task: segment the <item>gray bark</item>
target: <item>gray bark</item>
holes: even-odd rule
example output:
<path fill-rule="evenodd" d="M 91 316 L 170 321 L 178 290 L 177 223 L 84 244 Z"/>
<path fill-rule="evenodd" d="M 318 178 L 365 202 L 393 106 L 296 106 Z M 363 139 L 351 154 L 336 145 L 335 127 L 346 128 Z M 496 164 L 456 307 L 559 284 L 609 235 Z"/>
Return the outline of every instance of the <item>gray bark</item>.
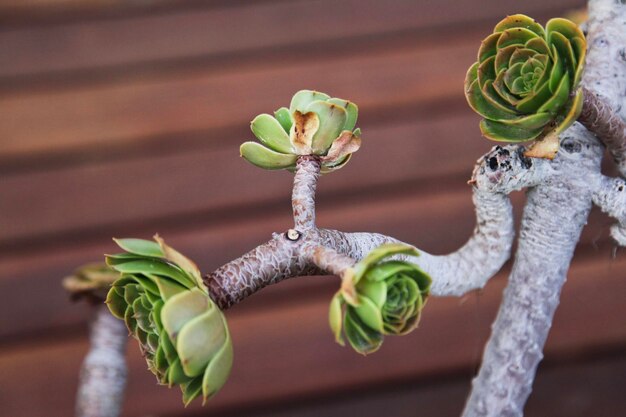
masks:
<path fill-rule="evenodd" d="M 329 273 L 332 269 L 319 267 L 320 262 L 314 262 L 305 248 L 323 246 L 358 261 L 383 242 L 400 242 L 394 238 L 374 233 L 346 233 L 334 230 L 316 228 L 314 196 L 315 184 L 319 175 L 319 160 L 303 157 L 298 162 L 294 180 L 293 209 L 298 238 L 294 240 L 289 239 L 289 231 L 274 235 L 270 241 L 255 248 L 243 256 L 224 265 L 206 276 L 204 280 L 211 297 L 221 309 L 226 309 L 267 286 L 292 277 Z M 420 257 L 410 259 L 435 278 L 430 292 L 434 295 L 461 295 L 471 290 L 481 288 L 499 270 L 509 257 L 514 235 L 512 208 L 507 194 L 510 190 L 533 184 L 543 173 L 541 163 L 533 164 L 521 155 L 516 159 L 510 157 L 510 152 L 517 152 L 514 147 L 497 147 L 478 161 L 472 179 L 477 222 L 473 235 L 464 246 L 449 255 L 435 256 L 420 250 Z M 503 176 L 498 168 L 501 164 L 517 164 L 523 172 L 515 178 Z M 493 168 L 494 160 L 499 164 Z"/>
<path fill-rule="evenodd" d="M 482 367 L 473 382 L 472 391 L 467 401 L 463 416 L 522 417 L 524 405 L 530 393 L 538 364 L 542 358 L 543 347 L 548 334 L 575 247 L 587 219 L 593 200 L 600 202 L 609 210 L 611 206 L 603 196 L 616 194 L 609 191 L 607 181 L 599 181 L 600 164 L 604 150 L 600 142 L 577 123 L 561 137 L 561 149 L 550 167 L 553 173 L 538 185 L 528 190 L 528 200 L 525 207 L 515 261 L 498 315 L 492 326 L 492 335 L 485 348 Z M 613 0 L 590 0 L 589 5 L 589 49 L 584 84 L 611 104 L 612 108 L 624 110 L 626 70 L 622 56 L 626 46 L 626 4 Z M 618 163 L 624 158 L 614 156 Z"/>
<path fill-rule="evenodd" d="M 112 316 L 106 305 L 102 304 L 96 309 L 96 316 L 92 324 L 90 339 L 90 350 L 85 359 L 81 368 L 76 404 L 76 417 L 116 417 L 120 415 L 123 399 L 127 372 L 125 358 L 125 353 L 128 335 L 124 322 Z"/>

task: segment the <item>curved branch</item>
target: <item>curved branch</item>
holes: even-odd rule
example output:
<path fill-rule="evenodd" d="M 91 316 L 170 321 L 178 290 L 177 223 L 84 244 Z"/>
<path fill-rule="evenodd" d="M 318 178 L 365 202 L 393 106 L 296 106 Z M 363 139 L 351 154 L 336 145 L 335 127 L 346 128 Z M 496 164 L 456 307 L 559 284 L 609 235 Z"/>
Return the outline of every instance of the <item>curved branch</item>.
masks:
<path fill-rule="evenodd" d="M 607 148 L 618 168 L 621 175 L 626 177 L 626 123 L 612 107 L 609 103 L 585 87 L 583 87 L 584 99 L 582 111 L 578 119 L 588 130 L 595 134 L 598 138 Z"/>
<path fill-rule="evenodd" d="M 514 236 L 512 208 L 506 193 L 536 184 L 539 179 L 550 176 L 549 162 L 542 160 L 531 160 L 523 156 L 523 148 L 516 146 L 496 146 L 478 161 L 472 179 L 477 222 L 473 235 L 465 245 L 452 254 L 441 256 L 432 255 L 420 250 L 422 256 L 410 259 L 433 277 L 432 294 L 441 296 L 458 295 L 480 288 L 499 270 L 509 257 Z M 311 228 L 314 210 L 314 190 L 317 177 L 315 165 L 316 160 L 300 158 L 294 185 L 295 214 L 309 213 L 303 222 L 296 220 L 296 224 L 309 225 L 283 234 L 276 234 L 273 239 L 235 260 L 228 263 L 204 278 L 212 298 L 222 309 L 226 309 L 266 286 L 296 276 L 330 273 L 336 273 L 329 264 L 321 269 L 310 257 L 310 248 L 322 246 L 332 249 L 357 261 L 361 260 L 373 249 L 384 243 L 399 242 L 397 239 L 376 233 L 346 233 L 334 230 Z"/>
<path fill-rule="evenodd" d="M 541 180 L 551 176 L 550 162 L 542 159 L 529 159 L 524 156 L 524 148 L 517 146 L 495 147 L 478 161 L 471 182 L 473 186 L 473 200 L 476 212 L 476 226 L 472 236 L 460 249 L 448 255 L 436 256 L 420 250 L 421 256 L 405 259 L 417 264 L 433 278 L 431 294 L 437 296 L 459 296 L 473 290 L 482 288 L 509 258 L 514 236 L 514 229 L 512 207 L 507 194 L 513 191 L 536 185 Z M 380 244 L 400 242 L 397 239 L 376 233 L 347 233 L 331 230 L 319 230 L 324 244 L 359 261 Z"/>
<path fill-rule="evenodd" d="M 553 175 L 529 191 L 522 221 L 518 248 L 514 264 L 499 312 L 492 326 L 492 334 L 485 348 L 481 369 L 475 378 L 462 417 L 522 417 L 525 403 L 531 391 L 537 367 L 543 356 L 543 349 L 567 274 L 574 250 L 591 209 L 593 184 L 599 173 L 603 150 L 597 140 L 577 122 L 562 135 L 559 153 L 552 163 Z M 610 103 L 619 103 L 615 108 L 624 111 L 626 77 L 619 51 L 626 43 L 626 3 L 613 0 L 590 0 L 589 5 L 589 50 L 583 83 L 601 94 Z"/>
<path fill-rule="evenodd" d="M 293 241 L 287 232 L 282 234 L 275 234 L 271 240 L 264 244 L 258 246 L 246 254 L 226 264 L 204 277 L 204 282 L 208 289 L 211 297 L 221 309 L 225 310 L 261 289 L 290 277 L 310 275 L 320 271 L 305 260 L 300 254 L 300 250 L 307 239 L 299 234 Z"/>

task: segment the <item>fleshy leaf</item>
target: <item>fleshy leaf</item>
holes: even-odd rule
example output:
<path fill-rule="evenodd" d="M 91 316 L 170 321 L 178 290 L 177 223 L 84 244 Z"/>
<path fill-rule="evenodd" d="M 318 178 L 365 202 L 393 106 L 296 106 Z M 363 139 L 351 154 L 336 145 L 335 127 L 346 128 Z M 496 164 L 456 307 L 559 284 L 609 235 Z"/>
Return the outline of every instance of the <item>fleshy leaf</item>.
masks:
<path fill-rule="evenodd" d="M 371 329 L 378 332 L 383 332 L 383 321 L 381 315 L 380 309 L 373 301 L 368 298 L 364 296 L 359 296 L 359 305 L 354 307 L 348 307 L 352 308 L 364 324 Z"/>
<path fill-rule="evenodd" d="M 508 29 L 515 28 L 523 28 L 529 30 L 533 32 L 538 36 L 545 37 L 545 32 L 543 28 L 540 24 L 536 23 L 534 19 L 522 14 L 517 14 L 508 16 L 497 24 L 494 28 L 493 32 L 501 32 Z"/>
<path fill-rule="evenodd" d="M 164 256 L 159 245 L 155 242 L 147 240 L 131 238 L 118 239 L 114 238 L 115 243 L 122 249 L 131 254 L 143 256 L 147 257 L 151 257 L 160 258 Z"/>
<path fill-rule="evenodd" d="M 522 142 L 534 139 L 540 135 L 543 129 L 541 128 L 532 130 L 506 125 L 502 123 L 493 121 L 484 118 L 480 123 L 480 129 L 482 134 L 490 140 L 508 142 Z"/>
<path fill-rule="evenodd" d="M 289 134 L 291 127 L 293 123 L 289 109 L 285 107 L 281 107 L 281 108 L 275 111 L 274 114 L 276 119 L 280 124 L 285 132 Z"/>
<path fill-rule="evenodd" d="M 382 334 L 369 329 L 349 307 L 347 310 L 344 319 L 344 326 L 347 339 L 354 350 L 361 354 L 366 355 L 374 352 L 378 350 L 382 344 L 383 338 Z"/>
<path fill-rule="evenodd" d="M 176 265 L 185 272 L 191 276 L 199 287 L 204 287 L 200 270 L 194 262 L 164 242 L 164 240 L 157 235 L 153 237 L 160 247 L 164 255 L 164 258 Z"/>
<path fill-rule="evenodd" d="M 346 110 L 342 107 L 325 101 L 315 101 L 308 106 L 308 111 L 315 112 L 319 118 L 319 128 L 315 133 L 312 140 L 312 149 L 314 153 L 320 155 L 326 153 L 335 139 L 337 139 L 346 124 L 347 116 Z"/>
<path fill-rule="evenodd" d="M 119 319 L 124 319 L 125 312 L 128 305 L 123 296 L 118 293 L 114 287 L 107 293 L 106 303 L 109 309 L 113 315 Z"/>
<path fill-rule="evenodd" d="M 226 331 L 226 341 L 222 348 L 208 365 L 203 376 L 202 386 L 202 390 L 204 401 L 205 401 L 215 394 L 225 383 L 231 371 L 233 360 L 233 348 L 230 339 L 230 335 L 224 322 L 224 324 Z"/>
<path fill-rule="evenodd" d="M 469 87 L 469 91 L 466 95 L 468 103 L 474 110 L 485 118 L 498 119 L 510 119 L 518 117 L 513 110 L 498 104 L 494 101 L 486 99 L 476 79 Z"/>
<path fill-rule="evenodd" d="M 177 267 L 157 259 L 142 259 L 114 265 L 113 268 L 122 273 L 127 274 L 151 274 L 164 276 L 173 279 L 185 287 L 190 288 L 194 286 L 194 282 L 183 272 Z"/>
<path fill-rule="evenodd" d="M 297 155 L 291 154 L 284 154 L 276 152 L 256 142 L 246 142 L 241 145 L 240 150 L 241 156 L 254 165 L 258 167 L 271 170 L 282 169 L 295 166 Z"/>
<path fill-rule="evenodd" d="M 344 125 L 342 130 L 347 130 L 351 131 L 355 128 L 358 116 L 358 107 L 353 102 L 337 98 L 331 98 L 327 102 L 343 107 L 346 112 L 347 117 Z"/>
<path fill-rule="evenodd" d="M 289 137 L 289 136 L 277 119 L 268 114 L 260 114 L 253 119 L 251 123 L 251 129 L 254 134 L 262 144 L 271 149 L 278 152 L 287 154 L 293 152 Z"/>
<path fill-rule="evenodd" d="M 226 340 L 226 334 L 224 325 L 221 318 L 221 313 L 217 308 L 213 308 L 194 318 L 185 324 L 178 335 L 176 343 L 176 348 L 180 358 L 183 369 L 188 376 L 196 376 L 202 374 L 208 364 L 222 347 Z"/>
<path fill-rule="evenodd" d="M 497 48 L 499 49 L 513 44 L 517 44 L 523 46 L 530 40 L 538 36 L 537 34 L 528 29 L 522 28 L 513 28 L 502 31 L 497 43 Z"/>
<path fill-rule="evenodd" d="M 320 92 L 309 90 L 301 90 L 296 93 L 292 98 L 289 110 L 291 114 L 292 113 L 297 110 L 303 113 L 307 112 L 308 107 L 312 102 L 322 100 L 320 101 L 325 101 L 331 98 L 328 95 Z"/>
<path fill-rule="evenodd" d="M 335 337 L 336 342 L 344 347 L 345 343 L 341 334 L 342 328 L 342 297 L 340 292 L 337 292 L 331 301 L 329 309 L 329 324 L 332 331 Z"/>
<path fill-rule="evenodd" d="M 194 289 L 175 295 L 166 302 L 162 310 L 161 318 L 164 328 L 172 341 L 176 341 L 180 330 L 186 324 L 195 317 L 201 315 L 210 308 L 207 296 L 200 289 L 194 288 Z"/>

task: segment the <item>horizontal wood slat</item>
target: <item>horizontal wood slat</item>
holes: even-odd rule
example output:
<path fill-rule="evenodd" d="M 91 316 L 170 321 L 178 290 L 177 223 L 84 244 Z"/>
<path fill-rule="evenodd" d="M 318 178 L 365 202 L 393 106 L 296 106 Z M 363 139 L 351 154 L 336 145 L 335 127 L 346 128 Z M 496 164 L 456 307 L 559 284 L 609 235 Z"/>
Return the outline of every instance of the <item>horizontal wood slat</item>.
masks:
<path fill-rule="evenodd" d="M 480 296 L 472 295 L 462 300 L 451 298 L 434 299 L 430 301 L 419 329 L 404 338 L 388 338 L 380 351 L 366 358 L 361 357 L 348 349 L 336 346 L 327 327 L 326 313 L 332 290 L 315 298 L 294 302 L 287 310 L 281 307 L 261 309 L 241 305 L 229 315 L 235 349 L 236 360 L 232 378 L 224 389 L 207 408 L 207 412 L 223 410 L 248 403 L 275 401 L 320 392 L 328 393 L 364 384 L 377 384 L 467 369 L 468 385 L 472 368 L 477 364 L 480 348 L 489 331 L 489 326 L 499 302 L 505 280 L 497 279 L 490 283 Z M 624 271 L 626 259 L 622 258 L 612 263 L 597 259 L 576 263 L 571 271 L 548 343 L 547 357 L 556 357 L 575 354 L 600 346 L 623 346 L 626 342 L 626 324 L 620 320 L 603 321 L 608 311 L 611 315 L 623 317 L 626 311 L 623 301 L 626 281 L 617 271 Z M 4 378 L 0 379 L 3 409 L 12 416 L 36 414 L 35 410 L 49 409 L 50 416 L 68 416 L 71 412 L 75 383 L 53 384 L 54 380 L 73 381 L 86 346 L 84 338 L 67 340 L 44 346 L 37 344 L 17 349 L 4 350 L 0 356 L 0 363 Z M 158 413 L 178 413 L 181 409 L 179 393 L 155 385 L 135 347 L 129 355 L 131 375 L 126 404 L 126 416 L 134 416 Z M 195 411 L 199 408 L 197 404 L 188 408 Z"/>
<path fill-rule="evenodd" d="M 24 251 L 0 258 L 0 293 L 12 294 L 4 306 L 12 315 L 0 315 L 0 342 L 15 341 L 21 335 L 35 336 L 40 332 L 85 323 L 84 307 L 70 304 L 60 284 L 60 279 L 81 264 L 101 259 L 103 254 L 117 250 L 108 237 L 98 240 L 77 239 L 73 241 L 60 240 L 43 250 Z M 373 198 L 354 196 L 337 203 L 320 201 L 318 213 L 318 223 L 323 226 L 350 231 L 370 230 L 388 234 L 413 244 L 432 253 L 445 253 L 455 250 L 469 237 L 475 222 L 469 187 L 450 191 L 428 193 L 399 191 Z M 164 225 L 140 232 L 113 234 L 119 237 L 134 236 L 148 238 L 157 231 L 171 244 L 198 263 L 202 271 L 207 272 L 237 257 L 270 238 L 271 233 L 286 230 L 292 223 L 289 207 L 286 203 L 284 208 L 258 214 L 252 209 L 247 216 L 200 220 L 186 229 L 170 229 Z M 610 245 L 606 243 L 608 224 L 596 215 L 590 221 L 591 225 L 583 239 L 589 249 L 591 241 L 602 246 L 589 255 L 603 260 L 609 257 Z M 520 193 L 514 195 L 517 208 L 523 197 Z M 13 314 L 21 318 L 18 322 L 13 319 Z M 30 303 L 22 303 L 27 298 Z"/>
<path fill-rule="evenodd" d="M 537 0 L 527 0 L 522 6 L 513 0 L 481 2 L 475 1 L 457 2 L 453 0 L 422 2 L 403 0 L 386 3 L 374 0 L 310 1 L 252 2 L 235 7 L 197 9 L 150 16 L 73 23 L 69 24 L 0 31 L 0 75 L 0 79 L 72 70 L 86 70 L 103 67 L 123 66 L 146 62 L 154 63 L 200 56 L 210 57 L 245 53 L 255 49 L 280 49 L 296 44 L 311 50 L 320 50 L 316 45 L 323 42 L 330 48 L 337 39 L 363 36 L 374 37 L 384 33 L 420 29 L 425 30 L 444 25 L 461 27 L 469 22 L 486 19 L 496 20 L 513 10 L 533 15 L 582 6 L 581 0 L 560 0 L 548 3 Z M 112 0 L 98 0 L 102 2 L 117 3 Z"/>
<path fill-rule="evenodd" d="M 457 375 L 453 377 L 435 378 L 424 378 L 417 381 L 403 381 L 393 384 L 360 386 L 347 392 L 342 391 L 329 393 L 322 398 L 315 395 L 265 407 L 261 405 L 251 407 L 243 412 L 237 411 L 236 415 L 240 417 L 254 416 L 259 417 L 343 417 L 347 416 L 372 417 L 388 416 L 399 417 L 413 417 L 417 414 L 421 417 L 459 417 L 469 389 L 469 379 Z M 598 417 L 613 417 L 621 414 L 626 404 L 621 388 L 626 381 L 626 358 L 623 354 L 618 356 L 594 357 L 587 361 L 559 363 L 555 366 L 541 367 L 534 384 L 533 393 L 524 411 L 525 417 L 587 417 L 591 415 Z M 206 411 L 201 410 L 188 414 L 194 416 L 206 416 Z M 233 415 L 227 411 L 226 413 L 210 413 L 217 417 Z M 181 412 L 174 412 L 166 416 L 179 416 Z"/>
<path fill-rule="evenodd" d="M 428 44 L 400 51 L 386 52 L 373 56 L 356 56 L 260 68 L 243 72 L 202 73 L 161 79 L 90 87 L 82 89 L 57 92 L 42 92 L 0 98 L 0 157 L 18 156 L 28 152 L 60 151 L 74 147 L 102 147 L 141 142 L 148 148 L 154 138 L 169 134 L 172 148 L 184 146 L 184 133 L 231 127 L 247 126 L 256 114 L 271 111 L 288 103 L 293 93 L 301 88 L 312 88 L 356 101 L 364 112 L 360 123 L 369 121 L 367 114 L 377 107 L 422 104 L 446 97 L 463 98 L 462 82 L 467 68 L 474 58 L 479 35 L 460 41 Z M 223 137 L 206 139 L 208 143 L 224 141 Z"/>
<path fill-rule="evenodd" d="M 107 235 L 122 232 L 129 223 L 151 221 L 156 224 L 170 217 L 201 213 L 205 219 L 224 214 L 223 210 L 269 203 L 288 209 L 293 175 L 289 173 L 262 171 L 239 157 L 239 143 L 255 138 L 249 133 L 238 141 L 230 140 L 223 149 L 207 149 L 175 154 L 126 160 L 110 160 L 61 169 L 7 176 L 0 183 L 0 214 L 0 245 L 10 246 L 12 241 L 77 230 L 107 229 Z M 467 110 L 444 118 L 364 128 L 363 146 L 346 167 L 321 179 L 319 188 L 322 202 L 341 194 L 370 194 L 373 187 L 403 187 L 433 188 L 435 178 L 454 176 L 455 180 L 449 185 L 464 189 L 471 172 L 473 161 L 494 144 L 480 138 L 477 124 L 478 118 Z M 29 210 L 30 222 L 22 222 L 25 207 Z M 221 138 L 207 138 L 216 141 Z"/>
<path fill-rule="evenodd" d="M 67 242 L 62 242 L 44 251 L 25 252 L 0 259 L 0 293 L 15 295 L 9 299 L 16 301 L 2 306 L 20 317 L 19 321 L 12 320 L 12 316 L 0 315 L 0 340 L 7 340 L 7 336 L 23 332 L 35 332 L 50 327 L 83 323 L 85 319 L 69 302 L 60 285 L 60 279 L 82 263 L 102 259 L 102 254 L 115 251 L 115 245 L 107 238 L 94 245 L 79 240 L 76 246 L 67 246 Z M 319 225 L 347 230 L 375 230 L 418 243 L 426 250 L 443 252 L 458 246 L 468 237 L 473 224 L 469 187 L 465 192 L 435 194 L 429 197 L 411 194 L 382 199 L 365 204 L 359 204 L 358 200 L 334 209 L 321 204 L 318 215 Z M 159 228 L 143 233 L 140 237 L 148 238 L 157 231 L 172 245 L 197 262 L 202 271 L 208 272 L 237 257 L 270 238 L 272 232 L 279 232 L 287 229 L 293 225 L 289 208 L 287 204 L 284 210 L 258 215 L 252 210 L 247 217 L 215 222 L 207 218 L 207 225 L 198 224 L 186 231 L 167 231 Z M 437 233 L 441 228 L 441 222 L 446 222 L 446 227 L 456 231 L 454 235 Z M 21 294 L 30 299 L 30 303 L 20 302 Z M 394 207 L 394 216 L 389 215 L 389 204 Z"/>

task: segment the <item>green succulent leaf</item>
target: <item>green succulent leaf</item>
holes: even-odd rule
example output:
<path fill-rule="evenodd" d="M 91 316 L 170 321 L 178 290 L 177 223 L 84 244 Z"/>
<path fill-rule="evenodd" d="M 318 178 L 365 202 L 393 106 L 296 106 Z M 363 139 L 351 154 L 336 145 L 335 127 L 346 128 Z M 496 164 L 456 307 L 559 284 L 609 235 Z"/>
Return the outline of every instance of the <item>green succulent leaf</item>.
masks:
<path fill-rule="evenodd" d="M 183 403 L 185 407 L 189 405 L 195 398 L 199 397 L 202 392 L 202 378 L 195 378 L 187 383 L 181 385 L 181 389 L 183 394 Z"/>
<path fill-rule="evenodd" d="M 319 118 L 320 124 L 319 128 L 313 137 L 312 144 L 312 149 L 314 153 L 320 155 L 326 153 L 332 144 L 334 140 L 338 138 L 343 130 L 346 123 L 347 117 L 346 110 L 342 107 L 327 101 L 315 101 L 308 106 L 308 110 L 317 114 Z"/>
<path fill-rule="evenodd" d="M 281 108 L 275 111 L 274 115 L 276 119 L 280 124 L 285 132 L 289 134 L 291 127 L 293 123 L 289 109 L 285 107 L 281 107 Z"/>
<path fill-rule="evenodd" d="M 262 144 L 271 149 L 280 153 L 288 154 L 293 152 L 288 133 L 284 129 L 283 125 L 275 118 L 267 114 L 260 114 L 253 119 L 251 123 L 251 129 L 254 134 Z"/>
<path fill-rule="evenodd" d="M 375 249 L 353 267 L 345 272 L 342 278 L 342 288 L 331 301 L 329 312 L 329 324 L 337 342 L 343 345 L 341 318 L 343 313 L 343 331 L 353 349 L 362 354 L 372 353 L 379 348 L 385 335 L 400 335 L 408 333 L 416 327 L 425 301 L 428 296 L 431 282 L 430 277 L 415 264 L 393 258 L 400 255 L 415 256 L 420 255 L 415 248 L 402 244 L 385 244 Z"/>
<path fill-rule="evenodd" d="M 358 116 L 358 109 L 357 105 L 352 102 L 345 100 L 337 98 L 332 98 L 328 100 L 329 103 L 337 105 L 343 108 L 346 112 L 347 117 L 344 125 L 343 130 L 353 131 L 355 128 Z"/>
<path fill-rule="evenodd" d="M 136 255 L 140 257 L 148 257 L 161 258 L 164 256 L 158 243 L 152 241 L 140 239 L 128 238 L 122 239 L 118 239 L 114 238 L 115 243 L 123 250 L 128 253 L 122 255 Z"/>
<path fill-rule="evenodd" d="M 383 340 L 383 334 L 371 329 L 361 321 L 358 315 L 351 308 L 347 308 L 344 318 L 344 325 L 346 337 L 355 351 L 361 354 L 366 355 L 374 352 L 378 350 L 382 344 Z"/>
<path fill-rule="evenodd" d="M 221 313 L 217 308 L 213 308 L 198 316 L 190 320 L 181 330 L 178 336 L 176 344 L 176 348 L 186 375 L 195 376 L 202 374 L 204 372 L 206 365 L 215 355 L 219 351 L 226 341 L 226 333 L 225 328 L 219 317 Z"/>
<path fill-rule="evenodd" d="M 194 286 L 194 282 L 182 271 L 176 266 L 157 259 L 142 259 L 140 260 L 133 260 L 125 263 L 121 263 L 113 266 L 114 269 L 124 274 L 141 274 L 145 273 L 153 275 L 158 275 L 170 278 L 187 288 L 191 288 Z"/>
<path fill-rule="evenodd" d="M 204 373 L 202 381 L 202 393 L 204 401 L 205 401 L 217 393 L 229 376 L 232 367 L 233 359 L 233 349 L 226 323 L 223 324 L 226 331 L 226 343 L 223 344 L 222 348 L 209 363 Z"/>
<path fill-rule="evenodd" d="M 113 315 L 119 319 L 124 319 L 125 314 L 128 304 L 125 300 L 124 296 L 119 294 L 117 290 L 111 289 L 107 294 L 106 303 L 109 309 Z"/>
<path fill-rule="evenodd" d="M 161 384 L 180 385 L 185 405 L 201 395 L 206 399 L 217 392 L 227 380 L 232 364 L 232 344 L 226 321 L 222 313 L 209 296 L 195 263 L 168 245 L 156 235 L 155 243 L 134 239 L 118 240 L 118 245 L 128 252 L 107 256 L 107 262 L 121 274 L 109 289 L 106 302 L 113 316 L 123 319 L 131 335 L 138 341 L 150 371 L 154 373 Z"/>
<path fill-rule="evenodd" d="M 566 19 L 558 18 L 549 20 L 545 28 L 525 15 L 517 14 L 505 18 L 494 27 L 493 33 L 485 38 L 479 48 L 477 61 L 468 70 L 465 82 L 465 93 L 467 101 L 471 108 L 483 117 L 480 126 L 482 134 L 490 140 L 509 142 L 540 141 L 548 136 L 560 133 L 580 115 L 580 105 L 576 101 L 579 93 L 586 51 L 586 41 L 583 33 L 577 25 Z M 532 156 L 551 158 L 555 155 L 554 144 L 559 142 L 551 138 L 549 146 L 536 146 Z"/>
<path fill-rule="evenodd" d="M 309 105 L 315 101 L 326 101 L 330 99 L 328 95 L 320 92 L 309 90 L 301 90 L 296 93 L 292 98 L 290 105 L 289 111 L 293 114 L 293 112 L 297 110 L 305 114 L 308 110 Z"/>
<path fill-rule="evenodd" d="M 256 142 L 246 142 L 241 145 L 240 150 L 241 156 L 254 165 L 258 167 L 270 170 L 283 169 L 294 167 L 297 160 L 297 155 L 291 154 L 285 154 L 276 152 Z"/>
<path fill-rule="evenodd" d="M 507 125 L 503 123 L 492 121 L 488 119 L 483 119 L 480 123 L 480 129 L 482 134 L 489 139 L 502 142 L 525 142 L 537 138 L 542 132 L 544 128 L 528 129 Z"/>
<path fill-rule="evenodd" d="M 533 32 L 538 36 L 545 37 L 545 32 L 542 26 L 534 21 L 534 19 L 522 14 L 516 14 L 508 16 L 500 22 L 494 27 L 494 33 L 501 32 L 509 29 L 518 28 L 523 28 L 529 30 Z"/>
<path fill-rule="evenodd" d="M 358 300 L 360 305 L 353 307 L 348 307 L 353 309 L 356 314 L 367 327 L 377 332 L 382 333 L 384 325 L 380 309 L 374 302 L 367 297 L 361 295 Z"/>
<path fill-rule="evenodd" d="M 330 305 L 329 314 L 329 324 L 332 331 L 335 337 L 336 342 L 342 346 L 346 345 L 341 334 L 342 326 L 342 308 L 343 304 L 342 297 L 339 291 L 333 298 Z"/>

